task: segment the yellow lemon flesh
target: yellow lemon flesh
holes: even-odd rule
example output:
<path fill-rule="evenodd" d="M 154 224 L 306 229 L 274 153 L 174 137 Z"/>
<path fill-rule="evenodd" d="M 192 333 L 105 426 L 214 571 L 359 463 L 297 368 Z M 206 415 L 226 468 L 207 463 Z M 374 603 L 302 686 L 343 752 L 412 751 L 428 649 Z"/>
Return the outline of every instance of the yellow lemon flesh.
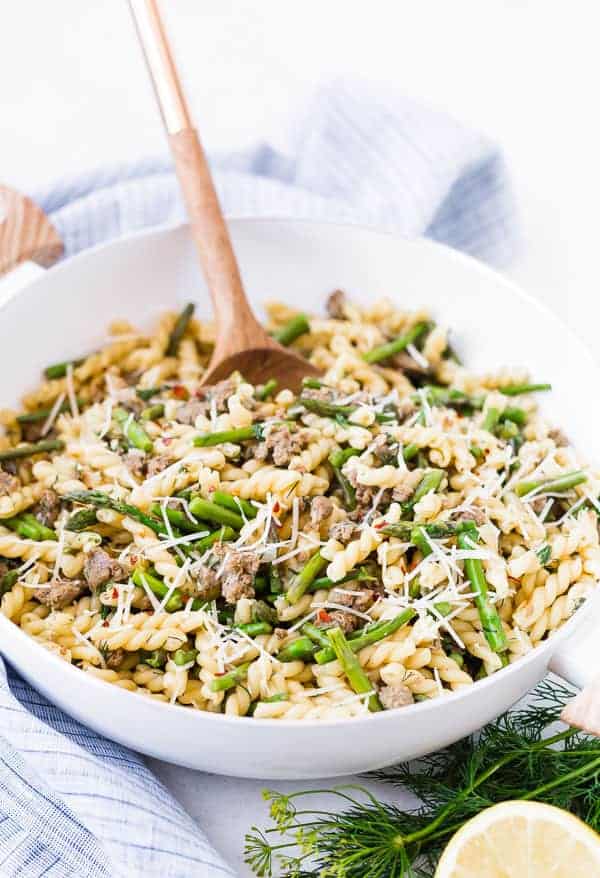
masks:
<path fill-rule="evenodd" d="M 435 878 L 592 878 L 600 875 L 600 835 L 577 818 L 560 808 L 532 801 L 509 801 L 490 807 L 470 820 L 452 837 L 443 854 L 435 874 Z"/>

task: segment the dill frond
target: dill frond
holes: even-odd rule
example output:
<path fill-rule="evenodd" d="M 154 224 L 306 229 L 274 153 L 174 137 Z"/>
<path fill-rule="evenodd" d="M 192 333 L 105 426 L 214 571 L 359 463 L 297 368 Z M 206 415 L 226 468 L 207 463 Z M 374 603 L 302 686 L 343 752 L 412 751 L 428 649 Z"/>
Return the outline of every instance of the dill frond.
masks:
<path fill-rule="evenodd" d="M 574 695 L 572 690 L 558 682 L 545 682 L 536 687 L 530 706 L 507 712 L 476 735 L 461 740 L 445 750 L 409 764 L 403 764 L 368 775 L 372 778 L 403 787 L 418 796 L 424 805 L 417 810 L 403 811 L 394 805 L 381 802 L 366 789 L 358 786 L 337 787 L 331 790 L 310 790 L 284 795 L 271 791 L 267 793 L 274 825 L 263 831 L 256 828 L 246 838 L 246 860 L 260 878 L 278 875 L 291 878 L 430 878 L 446 842 L 465 821 L 492 804 L 511 799 L 534 799 L 568 809 L 598 831 L 600 827 L 600 741 L 573 729 L 555 726 L 565 703 Z M 307 807 L 315 793 L 329 793 L 342 810 L 328 812 Z"/>

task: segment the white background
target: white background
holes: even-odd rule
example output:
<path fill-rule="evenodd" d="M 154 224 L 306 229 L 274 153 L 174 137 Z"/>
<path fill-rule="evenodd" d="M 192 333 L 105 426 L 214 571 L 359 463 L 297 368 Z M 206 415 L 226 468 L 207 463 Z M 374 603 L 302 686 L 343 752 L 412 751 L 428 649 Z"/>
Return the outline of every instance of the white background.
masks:
<path fill-rule="evenodd" d="M 598 337 L 598 205 L 600 146 L 599 108 L 598 14 L 595 0 L 318 0 L 171 0 L 162 2 L 198 126 L 208 149 L 228 149 L 268 137 L 285 145 L 286 120 L 322 78 L 343 73 L 394 83 L 400 90 L 438 106 L 482 129 L 503 146 L 512 172 L 520 208 L 524 239 L 524 253 L 511 273 L 570 322 L 592 346 Z M 0 180 L 30 193 L 54 179 L 113 161 L 163 151 L 163 135 L 134 36 L 125 0 L 0 0 Z M 265 812 L 258 794 L 261 784 L 198 776 L 165 768 L 163 774 L 231 862 L 238 855 L 243 831 Z"/>

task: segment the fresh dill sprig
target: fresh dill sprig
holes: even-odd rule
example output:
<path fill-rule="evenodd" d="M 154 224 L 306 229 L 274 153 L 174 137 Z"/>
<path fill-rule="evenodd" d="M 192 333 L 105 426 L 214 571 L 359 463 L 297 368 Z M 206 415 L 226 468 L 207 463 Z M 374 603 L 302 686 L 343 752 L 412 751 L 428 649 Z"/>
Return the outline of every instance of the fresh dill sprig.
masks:
<path fill-rule="evenodd" d="M 564 704 L 576 693 L 558 682 L 543 682 L 535 689 L 530 706 L 509 711 L 477 734 L 461 740 L 445 750 L 412 763 L 372 773 L 368 777 L 407 788 L 421 799 L 423 806 L 410 812 L 380 801 L 362 786 L 346 786 L 328 790 L 309 790 L 285 795 L 265 790 L 274 825 L 262 831 L 255 826 L 246 837 L 246 861 L 260 878 L 276 874 L 289 878 L 431 878 L 441 852 L 452 835 L 467 819 L 497 802 L 518 799 L 533 799 L 565 808 L 599 831 L 600 827 L 600 741 L 571 728 L 550 728 L 557 722 Z M 331 794 L 342 809 L 337 813 L 302 807 L 317 793 Z"/>

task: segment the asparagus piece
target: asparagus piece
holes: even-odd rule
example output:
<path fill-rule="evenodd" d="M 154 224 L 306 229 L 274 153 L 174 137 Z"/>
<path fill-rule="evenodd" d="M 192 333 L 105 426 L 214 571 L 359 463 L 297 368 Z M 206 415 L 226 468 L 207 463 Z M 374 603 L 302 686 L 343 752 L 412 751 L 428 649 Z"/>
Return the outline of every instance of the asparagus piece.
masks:
<path fill-rule="evenodd" d="M 410 344 L 416 341 L 428 328 L 429 324 L 425 322 L 421 322 L 416 324 L 403 335 L 390 342 L 374 348 L 370 351 L 363 354 L 363 359 L 368 363 L 376 363 L 402 351 Z"/>
<path fill-rule="evenodd" d="M 315 399 L 301 394 L 298 398 L 298 403 L 308 410 L 323 417 L 329 417 L 334 418 L 338 416 L 348 417 L 356 411 L 357 406 L 349 405 L 341 405 L 325 400 Z"/>
<path fill-rule="evenodd" d="M 239 514 L 243 513 L 246 518 L 251 519 L 256 517 L 258 510 L 252 503 L 244 499 L 235 497 L 223 491 L 217 490 L 210 495 L 213 502 L 230 510 Z"/>
<path fill-rule="evenodd" d="M 313 389 L 320 389 L 328 386 L 324 382 L 319 379 L 312 377 L 305 377 L 302 381 L 303 387 Z"/>
<path fill-rule="evenodd" d="M 203 522 L 193 522 L 185 513 L 180 510 L 172 509 L 168 507 L 164 507 L 164 512 L 168 520 L 180 531 L 187 533 L 195 533 L 206 529 L 207 525 Z M 158 518 L 163 518 L 163 508 L 161 504 L 156 503 L 151 506 L 151 512 Z"/>
<path fill-rule="evenodd" d="M 426 532 L 428 536 L 434 539 L 446 538 L 455 534 L 457 529 L 457 524 L 450 522 L 439 522 L 420 524 L 410 521 L 400 521 L 391 525 L 387 525 L 381 529 L 382 533 L 387 535 L 394 536 L 404 541 L 408 541 L 413 542 L 411 538 L 416 528 Z"/>
<path fill-rule="evenodd" d="M 416 616 L 416 611 L 412 608 L 408 608 L 401 613 L 392 620 L 376 623 L 362 630 L 349 640 L 350 647 L 353 652 L 358 652 L 365 647 L 373 644 L 389 636 L 394 633 Z M 320 650 L 315 653 L 314 658 L 318 664 L 324 664 L 335 659 L 335 653 L 331 646 Z"/>
<path fill-rule="evenodd" d="M 148 401 L 162 391 L 163 387 L 154 387 L 152 388 L 136 388 L 136 395 L 144 401 Z"/>
<path fill-rule="evenodd" d="M 358 694 L 365 694 L 372 693 L 368 700 L 369 711 L 375 712 L 383 709 L 377 695 L 373 690 L 373 684 L 361 666 L 360 662 L 347 641 L 341 628 L 337 627 L 328 631 L 328 636 L 333 650 L 353 690 Z"/>
<path fill-rule="evenodd" d="M 481 560 L 473 558 L 465 558 L 464 567 L 466 575 L 471 584 L 474 595 L 474 599 L 482 625 L 484 635 L 489 645 L 493 651 L 498 653 L 503 652 L 507 649 L 507 639 L 502 625 L 502 621 L 496 609 L 488 600 L 488 586 Z M 458 536 L 458 547 L 462 550 L 472 550 L 476 545 L 480 535 L 472 522 L 467 522 Z"/>
<path fill-rule="evenodd" d="M 229 509 L 196 496 L 190 501 L 189 506 L 191 513 L 199 518 L 204 520 L 226 525 L 240 531 L 244 524 L 244 521 L 241 515 Z"/>
<path fill-rule="evenodd" d="M 286 594 L 286 599 L 289 604 L 295 604 L 302 597 L 319 573 L 328 563 L 326 559 L 322 557 L 320 551 L 317 551 L 308 561 L 299 573 L 295 575 L 289 588 Z"/>
<path fill-rule="evenodd" d="M 270 591 L 272 595 L 278 595 L 283 593 L 284 589 L 278 569 L 276 565 L 270 563 L 269 572 L 269 581 Z"/>
<path fill-rule="evenodd" d="M 260 401 L 264 401 L 270 396 L 274 394 L 276 390 L 279 382 L 275 379 L 271 379 L 261 386 L 255 389 L 255 398 Z"/>
<path fill-rule="evenodd" d="M 511 420 L 507 420 L 501 423 L 500 423 L 496 431 L 498 437 L 507 441 L 514 440 L 521 435 L 516 423 Z"/>
<path fill-rule="evenodd" d="M 248 440 L 262 438 L 263 423 L 257 423 L 247 427 L 243 427 L 224 431 L 219 431 L 212 433 L 206 433 L 196 436 L 194 440 L 194 445 L 198 447 L 207 447 L 214 446 L 225 443 L 236 443 Z"/>
<path fill-rule="evenodd" d="M 52 411 L 52 407 L 44 407 L 31 412 L 26 412 L 17 416 L 18 423 L 24 425 L 37 423 L 46 421 Z M 57 413 L 61 413 L 70 410 L 70 402 L 66 399 L 59 408 Z M 77 406 L 82 408 L 83 402 L 80 398 L 76 398 Z"/>
<path fill-rule="evenodd" d="M 438 469 L 430 469 L 424 475 L 411 498 L 402 504 L 402 508 L 405 513 L 411 513 L 415 505 L 429 493 L 437 491 L 445 475 L 445 471 Z"/>
<path fill-rule="evenodd" d="M 298 314 L 289 321 L 279 330 L 272 335 L 282 346 L 288 346 L 294 341 L 302 335 L 308 333 L 310 329 L 309 321 L 305 314 Z"/>
<path fill-rule="evenodd" d="M 486 430 L 492 433 L 496 427 L 499 421 L 501 413 L 500 410 L 494 407 L 490 407 L 487 411 L 482 424 L 482 429 Z"/>
<path fill-rule="evenodd" d="M 277 653 L 277 659 L 282 662 L 303 661 L 312 661 L 315 650 L 315 646 L 311 638 L 307 636 L 302 636 L 293 641 Z"/>
<path fill-rule="evenodd" d="M 210 687 L 213 692 L 224 691 L 234 687 L 246 679 L 248 668 L 252 662 L 246 662 L 239 665 L 228 673 L 214 678 L 211 682 Z"/>
<path fill-rule="evenodd" d="M 96 510 L 93 508 L 84 508 L 73 514 L 67 521 L 65 525 L 65 529 L 70 531 L 77 532 L 82 531 L 97 524 L 98 522 Z"/>
<path fill-rule="evenodd" d="M 234 540 L 237 536 L 236 531 L 226 525 L 221 527 L 201 539 L 193 545 L 193 550 L 201 554 L 206 551 L 218 542 L 225 542 Z"/>
<path fill-rule="evenodd" d="M 35 535 L 30 538 L 39 540 L 57 540 L 57 535 L 55 531 L 41 523 L 32 513 L 24 512 L 15 518 L 18 519 L 30 529 Z"/>
<path fill-rule="evenodd" d="M 143 427 L 133 418 L 132 414 L 121 408 L 117 408 L 113 410 L 113 417 L 121 427 L 126 438 L 130 446 L 148 453 L 153 451 L 153 443 Z"/>
<path fill-rule="evenodd" d="M 439 602 L 433 604 L 433 606 L 441 616 L 447 616 L 451 613 L 453 608 L 451 603 L 443 601 Z"/>
<path fill-rule="evenodd" d="M 16 569 L 7 572 L 0 580 L 0 597 L 6 593 L 10 591 L 17 582 L 19 577 L 19 573 Z"/>
<path fill-rule="evenodd" d="M 330 646 L 330 642 L 325 629 L 323 629 L 318 627 L 311 622 L 307 622 L 302 626 L 301 631 L 307 636 L 316 644 L 323 648 L 327 648 Z"/>
<path fill-rule="evenodd" d="M 84 358 L 79 358 L 79 359 L 53 364 L 45 368 L 44 373 L 45 377 L 50 380 L 52 379 L 56 379 L 65 377 L 67 373 L 67 369 L 71 364 L 74 368 L 84 363 Z"/>
<path fill-rule="evenodd" d="M 159 535 L 167 534 L 164 523 L 142 512 L 138 507 L 115 500 L 105 493 L 100 491 L 76 491 L 65 495 L 63 498 L 65 501 L 91 505 L 97 508 L 104 508 L 111 509 L 120 514 L 133 518 L 152 530 Z"/>
<path fill-rule="evenodd" d="M 165 412 L 165 406 L 162 404 L 155 404 L 146 408 L 142 411 L 140 416 L 141 420 L 157 420 L 163 417 Z"/>
<path fill-rule="evenodd" d="M 148 665 L 153 668 L 158 669 L 162 669 L 166 665 L 167 659 L 167 655 L 164 649 L 157 649 L 148 653 L 142 654 L 142 659 L 143 663 Z"/>
<path fill-rule="evenodd" d="M 311 592 L 317 591 L 321 589 L 328 589 L 332 587 L 337 586 L 350 581 L 374 581 L 377 577 L 371 574 L 367 567 L 363 566 L 355 570 L 351 571 L 341 579 L 335 582 L 329 577 L 320 577 L 314 580 L 306 591 Z"/>
<path fill-rule="evenodd" d="M 347 509 L 352 510 L 356 509 L 356 499 L 355 490 L 347 478 L 342 472 L 342 468 L 346 461 L 353 456 L 360 454 L 359 449 L 348 448 L 347 449 L 334 451 L 329 455 L 328 460 L 334 472 L 336 478 L 342 490 L 345 505 Z"/>
<path fill-rule="evenodd" d="M 510 421 L 519 426 L 524 426 L 527 420 L 527 414 L 525 410 L 519 407 L 506 407 L 500 417 L 500 421 Z"/>
<path fill-rule="evenodd" d="M 411 530 L 411 542 L 421 553 L 424 558 L 428 556 L 433 552 L 427 538 L 426 533 L 423 528 L 418 527 Z"/>
<path fill-rule="evenodd" d="M 241 631 L 251 637 L 255 637 L 264 634 L 268 634 L 273 631 L 273 627 L 268 622 L 262 621 L 254 621 L 256 622 L 245 623 L 234 626 L 235 630 Z"/>
<path fill-rule="evenodd" d="M 484 397 L 476 397 L 470 396 L 459 390 L 437 385 L 427 385 L 422 388 L 426 395 L 427 401 L 430 405 L 438 406 L 461 407 L 466 406 L 477 409 L 482 408 L 484 401 Z M 422 395 L 419 393 L 413 393 L 410 398 L 417 404 L 422 403 Z"/>
<path fill-rule="evenodd" d="M 523 481 L 516 484 L 514 489 L 516 494 L 521 497 L 525 496 L 533 492 L 542 489 L 546 492 L 551 492 L 556 493 L 565 492 L 587 481 L 587 475 L 582 470 L 577 471 L 573 471 L 561 476 L 535 480 Z"/>
<path fill-rule="evenodd" d="M 548 383 L 540 383 L 538 384 L 522 384 L 508 385 L 499 389 L 502 394 L 509 396 L 515 396 L 528 393 L 537 392 L 548 391 L 552 390 L 552 385 Z"/>
<path fill-rule="evenodd" d="M 51 439 L 49 440 L 44 440 L 34 443 L 23 444 L 0 452 L 0 462 L 31 456 L 46 452 L 63 450 L 66 444 L 61 440 Z"/>
<path fill-rule="evenodd" d="M 409 461 L 418 455 L 419 451 L 419 447 L 413 443 L 411 443 L 404 447 L 403 452 L 403 458 L 405 461 Z"/>
<path fill-rule="evenodd" d="M 165 354 L 168 357 L 173 357 L 177 355 L 179 345 L 181 341 L 195 310 L 195 305 L 192 303 L 187 304 L 178 317 L 170 336 L 168 345 Z"/>
<path fill-rule="evenodd" d="M 158 598 L 163 599 L 169 591 L 169 587 L 165 584 L 163 580 L 137 565 L 132 574 L 132 580 L 136 586 L 144 588 L 144 582 Z M 182 609 L 185 605 L 185 600 L 180 590 L 176 587 L 172 592 L 164 608 L 169 613 Z"/>
<path fill-rule="evenodd" d="M 179 666 L 185 665 L 195 661 L 196 657 L 198 654 L 198 650 L 194 648 L 189 648 L 181 647 L 174 652 L 172 657 L 175 664 Z"/>

